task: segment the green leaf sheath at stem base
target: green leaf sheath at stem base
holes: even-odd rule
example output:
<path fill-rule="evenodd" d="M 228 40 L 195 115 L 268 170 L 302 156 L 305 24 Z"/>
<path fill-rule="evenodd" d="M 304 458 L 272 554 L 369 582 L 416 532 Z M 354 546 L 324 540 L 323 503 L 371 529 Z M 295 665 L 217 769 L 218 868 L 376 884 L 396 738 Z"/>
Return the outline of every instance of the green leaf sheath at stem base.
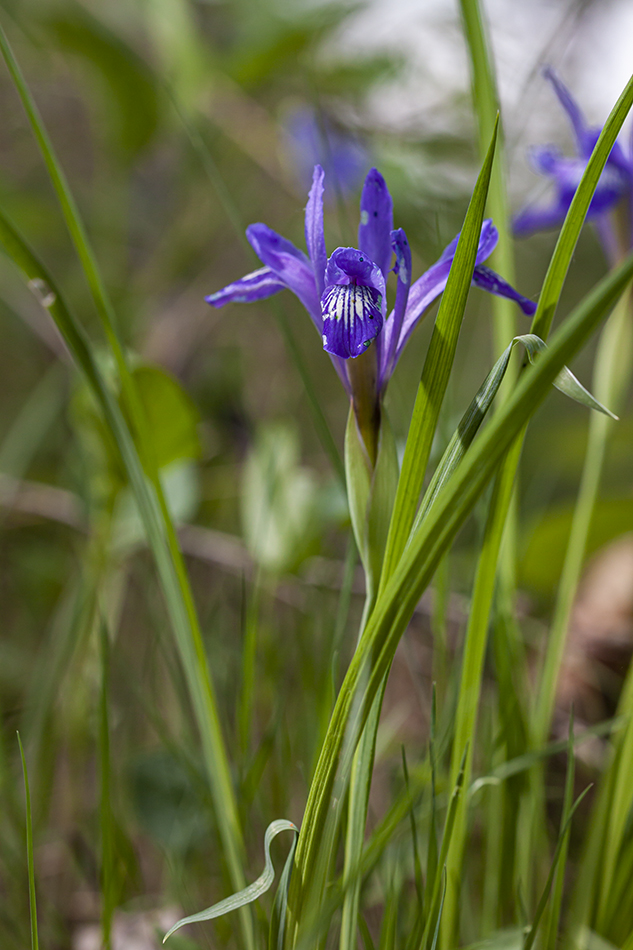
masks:
<path fill-rule="evenodd" d="M 633 275 L 633 256 L 629 256 L 619 268 L 599 283 L 556 332 L 549 348 L 533 367 L 526 369 L 515 391 L 466 454 L 461 464 L 441 491 L 420 528 L 412 537 L 392 578 L 379 597 L 341 687 L 312 783 L 297 849 L 296 870 L 290 888 L 288 941 L 291 946 L 296 943 L 303 904 L 307 898 L 335 781 L 345 787 L 354 750 L 375 696 L 392 659 L 401 636 L 423 591 L 429 583 L 440 560 L 507 452 L 548 391 L 561 369 L 579 350 L 620 295 Z"/>

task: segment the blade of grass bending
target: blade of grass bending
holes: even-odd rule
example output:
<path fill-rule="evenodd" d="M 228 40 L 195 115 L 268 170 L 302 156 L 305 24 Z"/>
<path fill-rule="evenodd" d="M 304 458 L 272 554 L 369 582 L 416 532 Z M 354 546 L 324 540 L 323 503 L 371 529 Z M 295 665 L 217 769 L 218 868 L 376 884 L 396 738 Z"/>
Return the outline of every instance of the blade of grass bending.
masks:
<path fill-rule="evenodd" d="M 25 792 L 26 832 L 26 842 L 29 888 L 30 927 L 31 937 L 31 950 L 39 950 L 35 881 L 33 837 L 30 793 L 28 773 L 23 747 L 19 733 L 17 733 L 23 772 Z"/>
<path fill-rule="evenodd" d="M 441 488 L 458 465 L 475 436 L 501 387 L 510 362 L 512 350 L 519 343 L 523 344 L 530 362 L 534 363 L 535 358 L 547 345 L 532 333 L 513 338 L 486 378 L 465 412 L 436 469 L 423 498 L 414 523 L 413 531 L 417 530 Z M 586 390 L 566 367 L 554 383 L 554 387 L 579 403 L 611 417 L 617 419 L 612 413 Z"/>
<path fill-rule="evenodd" d="M 567 840 L 572 819 L 576 810 L 592 786 L 590 785 L 579 796 L 571 809 L 559 836 L 548 877 L 540 899 L 531 925 L 525 937 L 522 950 L 531 950 L 537 934 L 538 929 L 549 895 L 556 870 L 563 850 L 563 846 Z"/>
<path fill-rule="evenodd" d="M 121 454 L 122 462 L 130 480 L 155 560 L 188 684 L 204 750 L 205 762 L 217 813 L 222 816 L 219 827 L 232 880 L 243 884 L 241 836 L 234 793 L 222 737 L 220 722 L 201 636 L 192 607 L 191 593 L 173 557 L 173 548 L 169 545 L 163 509 L 155 491 L 155 484 L 148 479 L 123 413 L 101 374 L 82 327 L 71 314 L 46 268 L 41 264 L 13 226 L 0 211 L 0 244 L 26 276 L 30 285 L 38 287 L 38 295 L 59 329 L 78 367 L 85 375 Z M 246 945 L 251 948 L 253 936 L 250 919 L 242 921 Z"/>
<path fill-rule="evenodd" d="M 284 945 L 288 891 L 292 872 L 297 841 L 297 835 L 295 835 L 282 872 L 272 911 L 268 944 L 269 950 L 283 950 Z"/>
<path fill-rule="evenodd" d="M 123 395 L 132 419 L 133 433 L 124 462 L 132 461 L 136 477 L 131 481 L 150 544 L 153 551 L 190 691 L 203 744 L 206 763 L 215 803 L 221 837 L 233 886 L 240 888 L 244 884 L 243 861 L 243 844 L 237 806 L 213 688 L 194 602 L 173 522 L 168 510 L 147 428 L 145 416 L 116 331 L 113 312 L 79 213 L 36 106 L 0 25 L 0 47 L 40 148 L 93 296 L 101 321 L 118 368 Z M 254 940 L 250 915 L 241 914 L 241 924 L 246 947 L 252 950 Z M 150 492 L 142 471 L 145 467 L 152 487 Z M 31 275 L 31 279 L 43 279 L 38 275 Z M 138 446 L 134 446 L 134 434 L 138 440 Z"/>
<path fill-rule="evenodd" d="M 270 852 L 270 846 L 273 839 L 280 833 L 287 830 L 294 831 L 295 841 L 299 831 L 292 822 L 284 819 L 279 819 L 270 823 L 265 833 L 264 845 L 265 855 L 265 869 L 257 880 L 240 891 L 202 911 L 183 918 L 176 922 L 164 936 L 163 943 L 176 931 L 187 924 L 203 922 L 216 918 L 239 908 L 256 900 L 268 891 L 274 880 L 274 868 Z"/>
<path fill-rule="evenodd" d="M 442 297 L 431 340 L 425 361 L 410 424 L 394 506 L 390 524 L 379 590 L 383 591 L 399 561 L 412 527 L 424 479 L 438 418 L 450 375 L 475 263 L 496 143 L 497 127 L 495 123 L 493 136 L 467 211 L 445 290 Z"/>
<path fill-rule="evenodd" d="M 513 393 L 470 449 L 439 495 L 419 530 L 412 538 L 393 576 L 378 601 L 352 660 L 338 697 L 310 790 L 297 851 L 296 864 L 298 870 L 290 886 L 289 905 L 294 929 L 301 914 L 301 883 L 310 879 L 318 853 L 335 779 L 344 787 L 349 774 L 352 753 L 382 679 L 393 657 L 398 642 L 423 591 L 429 583 L 440 560 L 510 447 L 545 396 L 551 384 L 562 368 L 584 344 L 609 308 L 614 304 L 633 275 L 633 258 L 631 254 L 623 264 L 596 286 L 557 331 L 550 346 L 534 366 L 527 370 Z M 341 755 L 345 739 L 345 756 Z M 363 694 L 357 695 L 359 684 Z"/>

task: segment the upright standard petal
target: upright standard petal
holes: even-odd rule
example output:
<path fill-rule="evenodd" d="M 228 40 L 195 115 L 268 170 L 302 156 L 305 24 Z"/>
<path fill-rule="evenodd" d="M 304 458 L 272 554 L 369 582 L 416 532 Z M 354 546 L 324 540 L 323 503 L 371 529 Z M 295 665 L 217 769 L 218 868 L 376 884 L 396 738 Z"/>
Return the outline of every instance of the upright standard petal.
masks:
<path fill-rule="evenodd" d="M 309 261 L 292 243 L 275 232 L 263 223 L 249 225 L 246 232 L 249 242 L 263 263 L 272 270 L 279 280 L 298 297 L 311 316 L 320 333 L 322 332 L 322 319 L 314 274 Z"/>
<path fill-rule="evenodd" d="M 383 177 L 376 169 L 372 168 L 366 177 L 361 196 L 360 209 L 360 223 L 358 233 L 359 249 L 377 264 L 386 280 L 390 267 L 392 251 L 391 244 L 391 233 L 393 229 L 393 206 L 392 199 Z"/>
<path fill-rule="evenodd" d="M 232 302 L 243 303 L 252 302 L 269 297 L 286 288 L 286 284 L 277 277 L 270 268 L 264 267 L 228 285 L 219 291 L 205 297 L 206 302 L 218 308 Z"/>
<path fill-rule="evenodd" d="M 327 255 L 324 234 L 323 211 L 324 171 L 320 165 L 315 165 L 313 175 L 313 180 L 305 212 L 305 231 L 306 243 L 314 274 L 318 297 L 322 295 L 325 283 L 325 270 L 327 263 Z"/>
<path fill-rule="evenodd" d="M 551 83 L 556 94 L 571 123 L 578 144 L 579 152 L 587 157 L 586 150 L 588 142 L 587 138 L 589 130 L 582 111 L 569 91 L 552 67 L 547 66 L 543 71 L 543 75 Z M 588 151 L 591 152 L 592 146 Z"/>
<path fill-rule="evenodd" d="M 411 251 L 404 230 L 400 228 L 392 231 L 392 245 L 396 258 L 396 262 L 393 270 L 397 276 L 396 299 L 394 309 L 386 323 L 381 337 L 382 343 L 382 349 L 378 375 L 378 384 L 379 390 L 390 377 L 395 365 L 397 345 L 400 337 L 411 286 L 412 266 Z"/>

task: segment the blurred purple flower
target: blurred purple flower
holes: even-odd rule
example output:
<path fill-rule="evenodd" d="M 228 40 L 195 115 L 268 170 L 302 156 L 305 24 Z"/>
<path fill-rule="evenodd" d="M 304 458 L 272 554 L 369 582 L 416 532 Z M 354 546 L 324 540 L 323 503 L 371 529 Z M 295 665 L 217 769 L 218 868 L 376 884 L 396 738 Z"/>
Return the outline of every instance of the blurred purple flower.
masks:
<path fill-rule="evenodd" d="M 551 84 L 571 124 L 576 144 L 577 156 L 573 158 L 564 157 L 558 148 L 550 145 L 535 147 L 530 152 L 531 162 L 537 172 L 551 179 L 555 189 L 553 201 L 545 207 L 527 207 L 518 214 L 514 221 L 514 233 L 518 236 L 525 236 L 539 230 L 557 227 L 563 222 L 588 161 L 601 131 L 600 127 L 589 127 L 578 105 L 553 69 L 546 68 L 544 74 Z M 616 142 L 610 154 L 591 202 L 587 217 L 600 223 L 600 218 L 626 196 L 631 196 L 633 180 L 633 156 L 627 158 L 621 146 Z M 601 236 L 607 246 L 612 244 L 611 236 L 603 231 Z"/>
<path fill-rule="evenodd" d="M 375 340 L 377 365 L 376 386 L 377 394 L 383 391 L 412 332 L 427 308 L 444 291 L 460 235 L 451 242 L 434 265 L 412 284 L 411 279 L 411 252 L 403 229 L 393 229 L 392 200 L 383 177 L 375 168 L 367 174 L 361 197 L 358 248 L 337 248 L 328 261 L 323 230 L 324 170 L 317 164 L 306 208 L 305 229 L 308 257 L 290 242 L 260 222 L 247 227 L 248 240 L 265 266 L 205 298 L 216 308 L 231 302 L 251 302 L 268 297 L 285 288 L 294 292 L 309 313 L 348 392 L 353 392 L 346 360 L 359 356 Z M 497 244 L 498 233 L 491 220 L 483 222 L 472 283 L 488 292 L 514 300 L 528 316 L 535 312 L 536 305 L 516 291 L 498 275 L 483 265 Z M 387 318 L 385 286 L 394 252 L 397 285 L 394 309 Z"/>
<path fill-rule="evenodd" d="M 336 129 L 326 117 L 320 116 L 310 107 L 300 106 L 291 111 L 284 122 L 284 133 L 291 159 L 298 179 L 302 186 L 309 188 L 314 166 L 320 164 L 324 170 L 329 181 L 333 182 L 341 192 L 348 193 L 356 191 L 362 181 L 363 173 L 369 164 L 367 151 L 353 135 Z"/>

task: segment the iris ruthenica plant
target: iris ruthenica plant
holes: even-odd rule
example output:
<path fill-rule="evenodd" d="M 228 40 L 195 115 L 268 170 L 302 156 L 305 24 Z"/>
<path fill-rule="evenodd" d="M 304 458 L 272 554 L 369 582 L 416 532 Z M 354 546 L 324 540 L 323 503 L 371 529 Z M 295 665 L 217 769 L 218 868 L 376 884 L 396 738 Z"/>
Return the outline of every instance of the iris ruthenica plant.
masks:
<path fill-rule="evenodd" d="M 320 165 L 315 166 L 305 217 L 307 255 L 263 223 L 249 225 L 246 236 L 264 266 L 205 298 L 216 308 L 231 302 L 255 302 L 288 288 L 297 296 L 310 315 L 351 401 L 370 459 L 375 462 L 381 400 L 401 353 L 415 328 L 433 302 L 445 288 L 459 238 L 458 234 L 433 265 L 412 284 L 412 254 L 403 228 L 393 229 L 393 202 L 383 177 L 375 168 L 369 171 L 361 193 L 358 247 L 338 247 L 328 259 L 325 242 L 323 216 L 324 172 Z M 536 306 L 483 264 L 497 245 L 498 233 L 491 219 L 483 222 L 472 283 L 488 292 L 514 300 L 528 316 L 534 313 Z M 391 269 L 397 278 L 395 306 L 387 317 L 386 284 Z"/>
<path fill-rule="evenodd" d="M 542 206 L 525 207 L 514 219 L 515 236 L 523 237 L 541 230 L 557 228 L 563 223 L 579 183 L 602 129 L 589 125 L 582 111 L 570 92 L 552 68 L 547 68 L 544 72 L 569 120 L 575 140 L 577 156 L 565 157 L 555 145 L 534 146 L 530 152 L 531 163 L 536 171 L 551 180 L 554 190 L 551 202 Z M 589 207 L 587 219 L 595 223 L 607 259 L 612 262 L 620 256 L 622 248 L 630 247 L 632 242 L 631 223 L 629 216 L 616 228 L 610 219 L 612 211 L 628 208 L 633 197 L 633 153 L 627 155 L 623 147 L 616 141 L 609 156 Z"/>

